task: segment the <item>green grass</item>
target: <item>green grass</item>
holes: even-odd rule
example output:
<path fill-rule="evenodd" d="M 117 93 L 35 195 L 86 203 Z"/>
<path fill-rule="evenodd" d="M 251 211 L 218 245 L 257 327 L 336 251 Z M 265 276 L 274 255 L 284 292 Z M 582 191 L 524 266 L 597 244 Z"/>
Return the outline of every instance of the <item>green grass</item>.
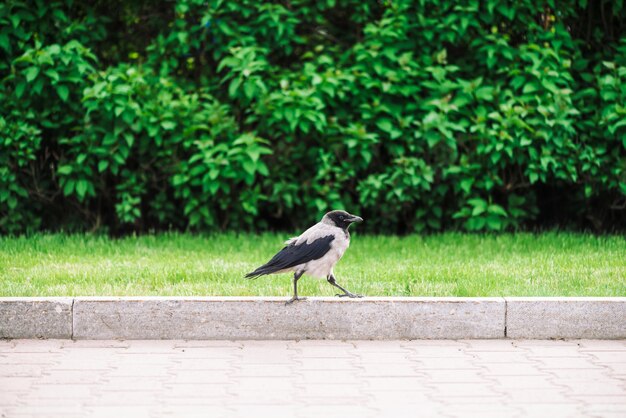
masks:
<path fill-rule="evenodd" d="M 589 235 L 560 233 L 500 235 L 472 235 L 449 233 L 444 235 L 398 237 L 353 235 L 351 247 L 335 269 L 338 282 L 349 290 L 371 296 L 626 296 L 626 238 L 618 236 L 597 237 Z M 256 280 L 243 279 L 243 275 L 269 259 L 280 247 L 289 234 L 220 234 L 211 236 L 167 235 L 132 237 L 115 240 L 100 236 L 78 235 L 41 235 L 25 238 L 0 238 L 0 296 L 123 295 L 243 295 L 286 296 L 291 292 L 290 276 L 286 274 L 261 277 Z M 306 277 L 298 283 L 301 295 L 334 295 L 333 289 L 327 282 Z"/>

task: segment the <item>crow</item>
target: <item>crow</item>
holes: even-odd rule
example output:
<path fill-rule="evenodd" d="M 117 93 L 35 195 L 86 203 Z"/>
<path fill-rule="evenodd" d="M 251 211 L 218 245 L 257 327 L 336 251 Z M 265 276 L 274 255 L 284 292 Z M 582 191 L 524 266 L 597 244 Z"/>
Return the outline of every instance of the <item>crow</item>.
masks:
<path fill-rule="evenodd" d="M 363 296 L 352 293 L 342 287 L 337 283 L 333 273 L 333 267 L 343 255 L 350 243 L 350 236 L 348 228 L 353 222 L 363 222 L 362 218 L 341 210 L 335 210 L 325 214 L 320 222 L 312 226 L 299 236 L 290 239 L 285 242 L 286 246 L 269 261 L 246 275 L 245 278 L 255 278 L 264 275 L 294 271 L 293 283 L 294 289 L 294 296 L 285 304 L 290 304 L 297 300 L 303 300 L 307 298 L 298 298 L 297 283 L 303 273 L 318 278 L 326 278 L 330 284 L 345 293 L 335 295 L 341 297 L 359 298 Z"/>

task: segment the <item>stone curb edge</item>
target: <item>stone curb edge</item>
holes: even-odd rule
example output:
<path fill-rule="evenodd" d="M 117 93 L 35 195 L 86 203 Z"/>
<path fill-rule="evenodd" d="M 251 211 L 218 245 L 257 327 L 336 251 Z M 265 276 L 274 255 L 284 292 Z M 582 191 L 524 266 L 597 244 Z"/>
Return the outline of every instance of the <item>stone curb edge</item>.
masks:
<path fill-rule="evenodd" d="M 285 306 L 285 298 L 267 297 L 57 297 L 37 298 L 20 297 L 16 298 L 0 298 L 0 338 L 119 339 L 224 339 L 228 340 L 371 339 L 492 339 L 504 338 L 535 339 L 626 339 L 626 297 L 530 297 L 452 298 L 375 297 L 362 299 L 314 298 Z"/>

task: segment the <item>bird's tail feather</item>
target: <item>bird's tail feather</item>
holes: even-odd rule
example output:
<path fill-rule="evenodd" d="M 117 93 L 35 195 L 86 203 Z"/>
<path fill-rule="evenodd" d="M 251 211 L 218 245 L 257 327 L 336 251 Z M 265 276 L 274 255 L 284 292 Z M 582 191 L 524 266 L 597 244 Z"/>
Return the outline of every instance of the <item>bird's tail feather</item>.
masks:
<path fill-rule="evenodd" d="M 263 265 L 251 272 L 246 274 L 244 277 L 250 279 L 255 279 L 261 276 L 270 274 L 274 273 L 278 270 L 280 270 L 273 266 Z"/>

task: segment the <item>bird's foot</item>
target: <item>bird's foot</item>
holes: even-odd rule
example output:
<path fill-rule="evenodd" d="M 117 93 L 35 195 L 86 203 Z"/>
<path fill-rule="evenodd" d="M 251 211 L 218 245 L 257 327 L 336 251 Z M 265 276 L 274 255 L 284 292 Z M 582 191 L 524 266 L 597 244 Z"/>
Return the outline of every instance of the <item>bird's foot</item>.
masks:
<path fill-rule="evenodd" d="M 336 296 L 340 297 L 357 298 L 362 298 L 363 296 L 363 295 L 351 293 L 352 292 L 347 292 L 343 294 L 336 294 Z"/>
<path fill-rule="evenodd" d="M 308 299 L 305 297 L 293 297 L 285 303 L 285 305 L 289 305 L 293 303 L 295 301 L 302 301 Z"/>

